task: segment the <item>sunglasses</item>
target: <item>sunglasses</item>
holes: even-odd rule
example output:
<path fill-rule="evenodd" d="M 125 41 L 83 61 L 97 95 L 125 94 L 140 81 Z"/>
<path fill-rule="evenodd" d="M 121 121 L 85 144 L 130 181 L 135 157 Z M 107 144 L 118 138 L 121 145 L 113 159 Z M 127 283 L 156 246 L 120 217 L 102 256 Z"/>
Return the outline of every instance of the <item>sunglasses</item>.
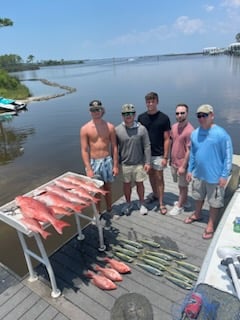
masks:
<path fill-rule="evenodd" d="M 176 112 L 176 115 L 183 115 L 187 112 Z"/>
<path fill-rule="evenodd" d="M 134 116 L 135 114 L 135 112 L 125 112 L 127 113 L 122 113 L 122 116 L 126 117 L 129 116 Z"/>
<path fill-rule="evenodd" d="M 200 118 L 198 119 L 203 118 L 207 118 L 209 114 L 205 113 L 199 113 L 198 115 L 197 113 L 197 118 Z"/>
<path fill-rule="evenodd" d="M 97 112 L 103 111 L 102 110 L 102 108 L 90 108 L 90 112 L 94 112 L 92 113 Z"/>

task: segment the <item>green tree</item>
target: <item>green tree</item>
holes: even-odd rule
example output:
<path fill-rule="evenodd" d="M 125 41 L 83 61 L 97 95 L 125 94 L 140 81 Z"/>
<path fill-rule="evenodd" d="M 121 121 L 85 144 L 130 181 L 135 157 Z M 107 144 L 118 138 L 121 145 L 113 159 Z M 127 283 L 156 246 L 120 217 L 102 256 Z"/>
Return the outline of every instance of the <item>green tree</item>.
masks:
<path fill-rule="evenodd" d="M 239 42 L 240 42 L 240 33 L 238 33 L 235 37 L 236 41 Z"/>
<path fill-rule="evenodd" d="M 13 24 L 13 23 L 10 19 L 6 18 L 0 18 L 0 27 L 5 27 L 14 25 Z"/>
<path fill-rule="evenodd" d="M 27 57 L 27 63 L 32 63 L 35 57 L 31 54 Z"/>

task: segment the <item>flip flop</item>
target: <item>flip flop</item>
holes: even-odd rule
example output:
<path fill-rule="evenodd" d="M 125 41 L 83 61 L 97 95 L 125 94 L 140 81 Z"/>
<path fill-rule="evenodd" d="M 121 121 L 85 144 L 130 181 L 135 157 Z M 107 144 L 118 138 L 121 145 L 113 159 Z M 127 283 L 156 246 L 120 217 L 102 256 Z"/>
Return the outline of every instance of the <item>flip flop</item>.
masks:
<path fill-rule="evenodd" d="M 214 235 L 214 231 L 208 231 L 205 229 L 203 234 L 202 237 L 203 239 L 207 240 L 212 239 L 213 235 Z"/>
<path fill-rule="evenodd" d="M 162 215 L 166 215 L 167 213 L 167 209 L 165 205 L 161 205 L 159 208 L 159 210 Z"/>
<path fill-rule="evenodd" d="M 196 218 L 194 212 L 191 216 L 187 217 L 184 221 L 185 224 L 192 224 L 193 222 L 197 222 L 202 220 L 202 218 L 198 217 L 200 218 Z"/>

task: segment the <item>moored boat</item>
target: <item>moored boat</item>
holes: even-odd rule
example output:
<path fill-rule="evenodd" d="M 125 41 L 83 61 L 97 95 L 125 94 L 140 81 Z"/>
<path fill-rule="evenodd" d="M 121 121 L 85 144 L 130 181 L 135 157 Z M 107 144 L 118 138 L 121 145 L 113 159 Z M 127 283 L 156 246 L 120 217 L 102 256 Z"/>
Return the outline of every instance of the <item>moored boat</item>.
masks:
<path fill-rule="evenodd" d="M 24 102 L 16 100 L 4 98 L 5 97 L 0 97 L 0 110 L 11 111 L 18 111 L 23 109 L 27 107 L 27 104 Z"/>

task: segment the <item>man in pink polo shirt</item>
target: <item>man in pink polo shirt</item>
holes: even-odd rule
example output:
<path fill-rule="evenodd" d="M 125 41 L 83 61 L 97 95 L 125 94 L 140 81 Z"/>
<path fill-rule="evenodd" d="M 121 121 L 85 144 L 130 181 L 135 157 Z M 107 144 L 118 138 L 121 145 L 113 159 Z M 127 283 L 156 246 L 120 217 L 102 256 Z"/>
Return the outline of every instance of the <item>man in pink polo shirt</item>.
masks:
<path fill-rule="evenodd" d="M 187 203 L 188 189 L 188 183 L 186 180 L 187 169 L 190 151 L 190 138 L 191 134 L 194 129 L 190 122 L 188 120 L 188 106 L 185 104 L 178 104 L 176 107 L 176 118 L 177 122 L 172 125 L 171 134 L 171 151 L 170 158 L 171 170 L 174 182 L 178 182 L 179 194 L 178 201 L 174 203 L 174 207 L 172 209 L 169 213 L 171 215 L 177 215 L 183 212 L 184 208 L 189 208 L 191 204 Z"/>

